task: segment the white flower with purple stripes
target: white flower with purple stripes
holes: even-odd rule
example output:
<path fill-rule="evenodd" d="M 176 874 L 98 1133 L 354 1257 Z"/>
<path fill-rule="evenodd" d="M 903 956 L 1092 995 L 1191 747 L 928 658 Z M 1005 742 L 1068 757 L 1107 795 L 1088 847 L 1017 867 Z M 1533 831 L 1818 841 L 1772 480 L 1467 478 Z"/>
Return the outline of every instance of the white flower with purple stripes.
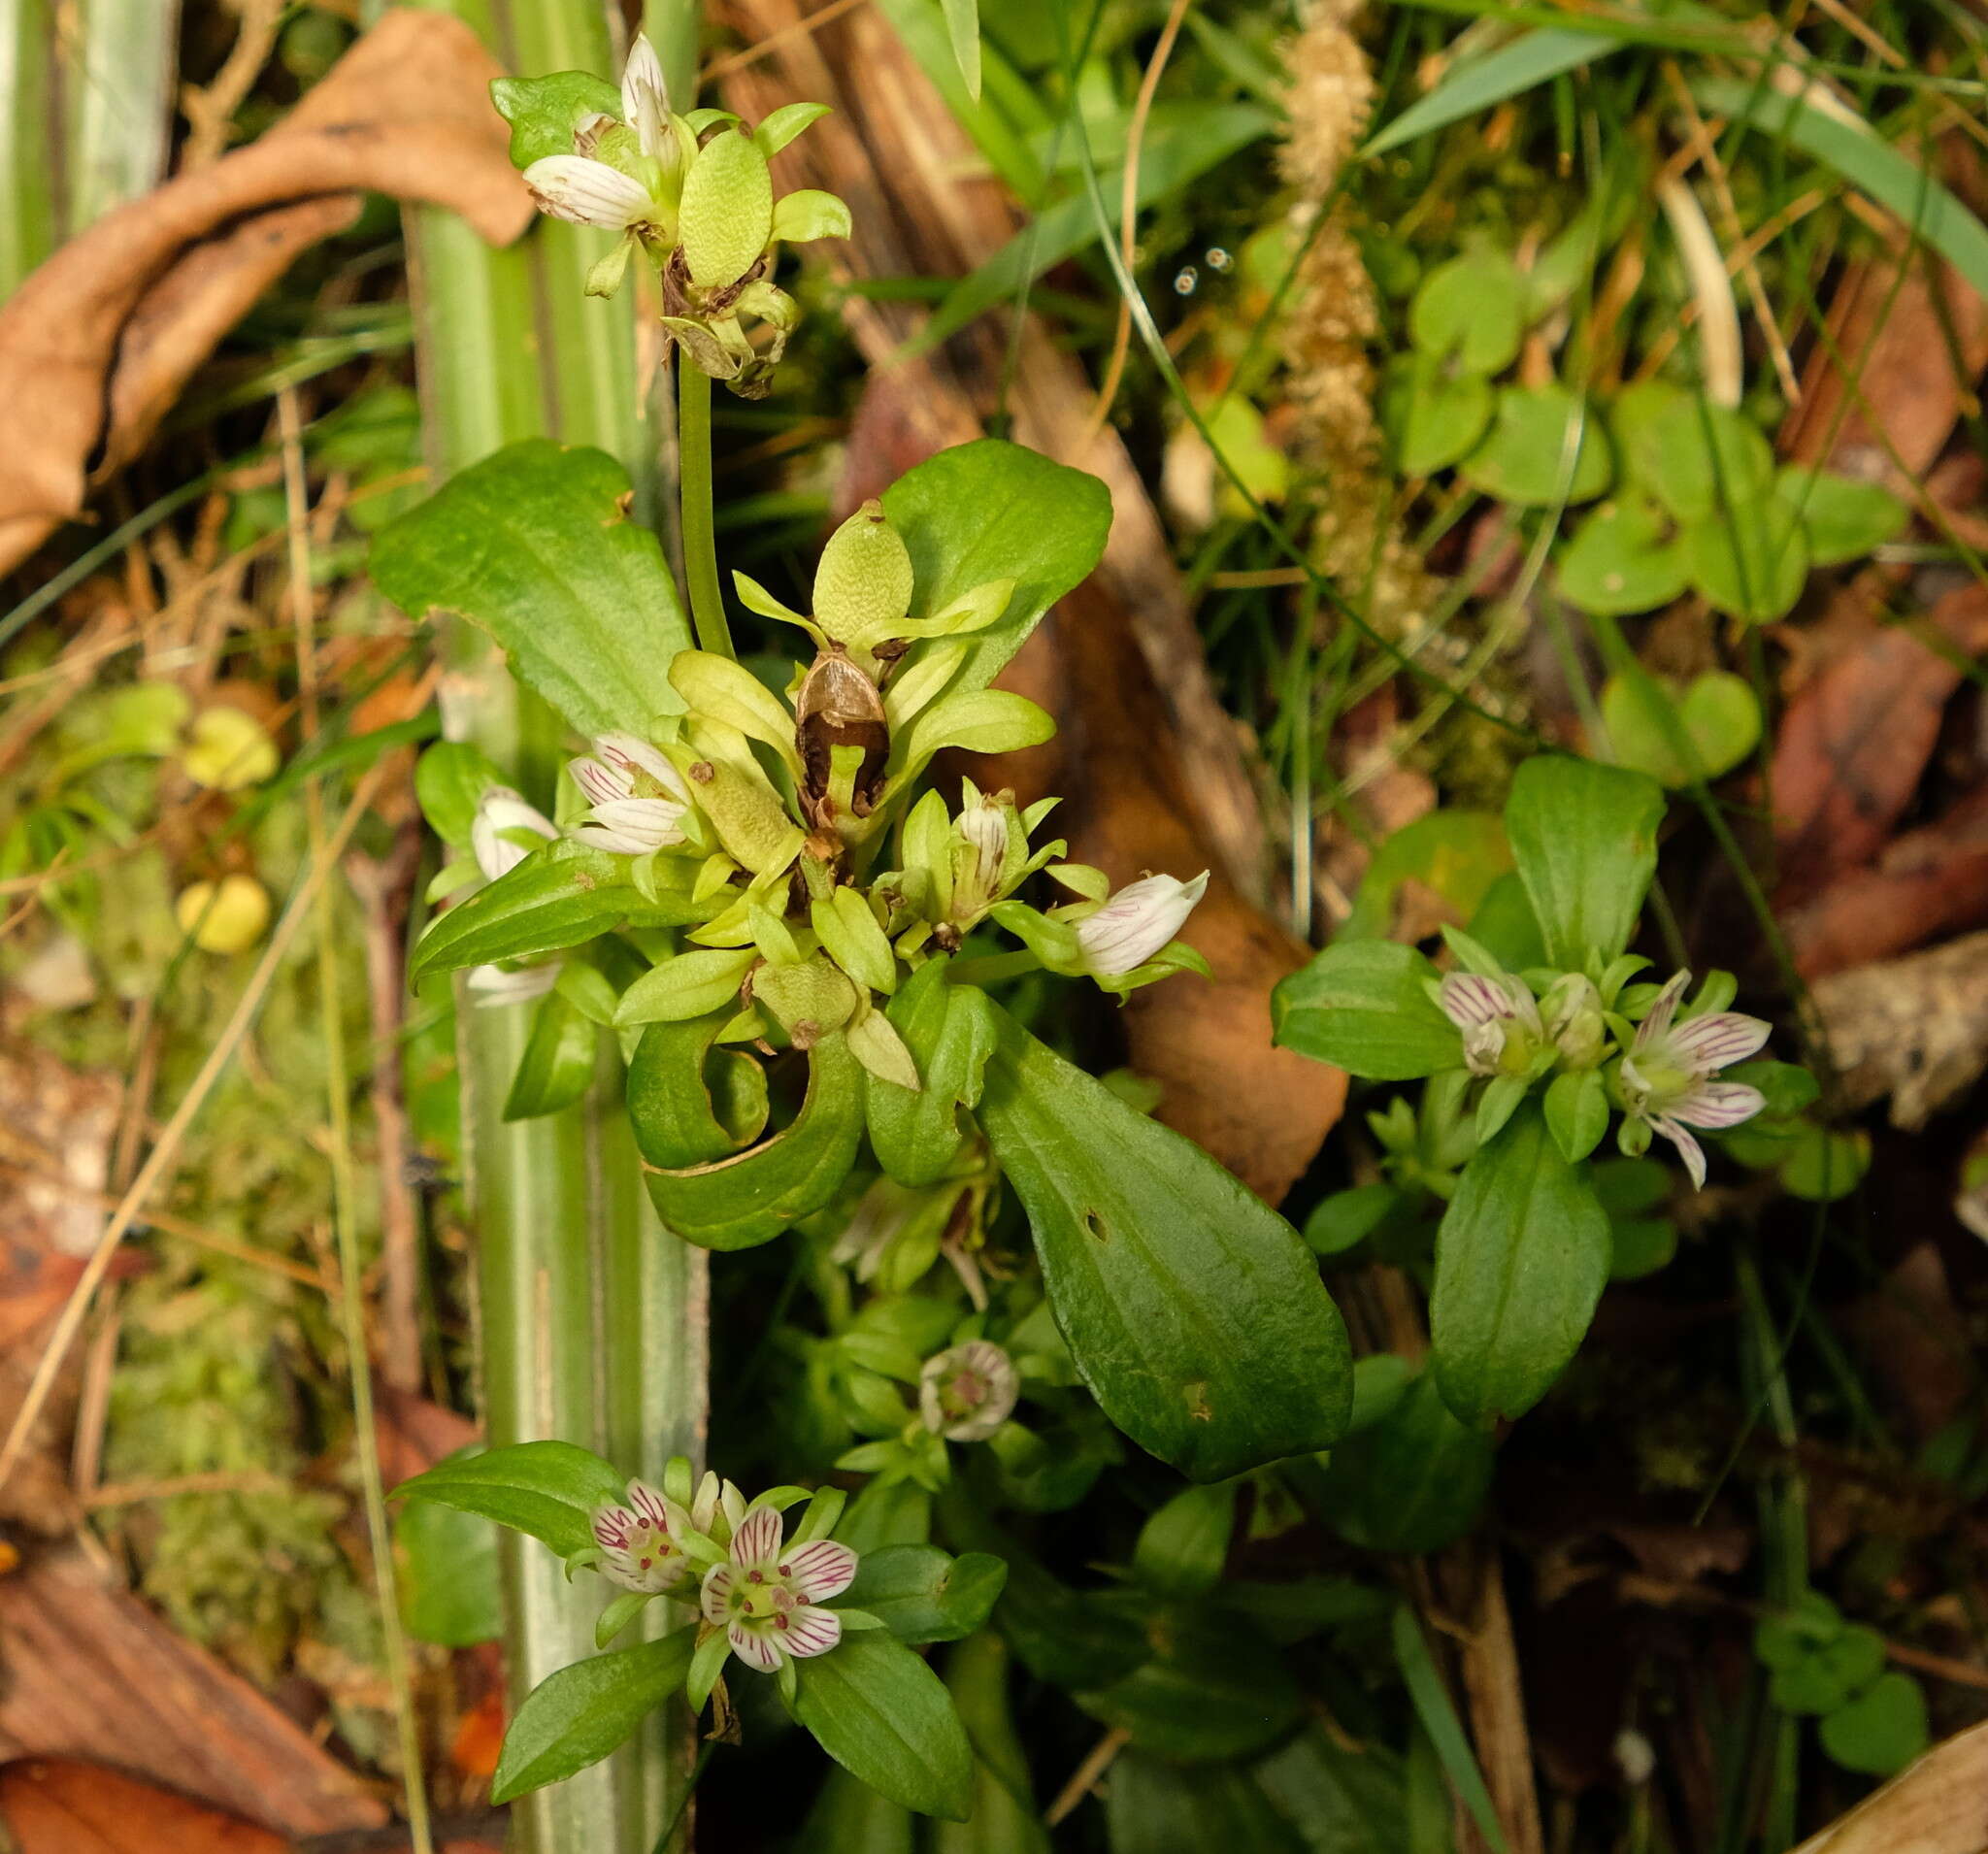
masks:
<path fill-rule="evenodd" d="M 689 1581 L 695 1568 L 678 1543 L 677 1531 L 683 1517 L 660 1491 L 639 1480 L 629 1481 L 625 1504 L 596 1508 L 591 1519 L 592 1535 L 602 1554 L 597 1567 L 603 1575 L 630 1591 L 650 1595 L 667 1594 Z"/>
<path fill-rule="evenodd" d="M 628 734 L 610 733 L 593 740 L 593 753 L 569 762 L 569 771 L 591 804 L 586 818 L 572 832 L 576 839 L 591 847 L 618 854 L 641 855 L 686 841 L 682 821 L 691 801 L 686 784 L 665 756 L 653 746 Z"/>
<path fill-rule="evenodd" d="M 759 1672 L 777 1673 L 792 1659 L 812 1657 L 833 1649 L 842 1639 L 843 1617 L 820 1605 L 845 1591 L 855 1577 L 859 1558 L 848 1546 L 823 1538 L 783 1546 L 783 1517 L 771 1506 L 750 1511 L 732 1534 L 728 1558 L 706 1571 L 701 1589 L 701 1610 L 708 1623 L 724 1629 L 731 1651 Z"/>
<path fill-rule="evenodd" d="M 1466 1066 L 1473 1076 L 1483 1076 L 1524 1072 L 1544 1034 L 1537 999 L 1521 979 L 1508 975 L 1489 976 L 1470 971 L 1445 975 L 1437 990 L 1440 1008 L 1462 1034 Z"/>
<path fill-rule="evenodd" d="M 1750 1119 L 1766 1106 L 1763 1094 L 1747 1084 L 1713 1080 L 1719 1071 L 1757 1054 L 1768 1039 L 1772 1027 L 1763 1020 L 1733 1011 L 1713 1011 L 1676 1022 L 1677 1006 L 1690 979 L 1689 972 L 1676 974 L 1661 990 L 1638 1029 L 1620 1067 L 1619 1087 L 1630 1123 L 1666 1138 L 1676 1147 L 1696 1187 L 1703 1187 L 1706 1175 L 1706 1155 L 1690 1129 L 1722 1130 Z"/>

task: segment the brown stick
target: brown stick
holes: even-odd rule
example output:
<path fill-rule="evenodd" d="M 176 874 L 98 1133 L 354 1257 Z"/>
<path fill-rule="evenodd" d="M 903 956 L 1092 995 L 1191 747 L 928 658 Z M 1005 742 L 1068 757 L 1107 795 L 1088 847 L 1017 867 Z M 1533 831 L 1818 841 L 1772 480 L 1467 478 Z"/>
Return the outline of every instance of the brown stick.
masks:
<path fill-rule="evenodd" d="M 379 1368 L 383 1380 L 397 1390 L 418 1393 L 422 1380 L 419 1319 L 419 1221 L 409 1180 L 410 1142 L 402 1076 L 400 1040 L 405 1014 L 403 942 L 411 890 L 422 846 L 418 819 L 409 819 L 385 858 L 348 855 L 344 871 L 365 917 L 365 950 L 373 1037 L 369 1095 L 376 1139 L 381 1239 L 381 1276 L 379 1303 Z"/>

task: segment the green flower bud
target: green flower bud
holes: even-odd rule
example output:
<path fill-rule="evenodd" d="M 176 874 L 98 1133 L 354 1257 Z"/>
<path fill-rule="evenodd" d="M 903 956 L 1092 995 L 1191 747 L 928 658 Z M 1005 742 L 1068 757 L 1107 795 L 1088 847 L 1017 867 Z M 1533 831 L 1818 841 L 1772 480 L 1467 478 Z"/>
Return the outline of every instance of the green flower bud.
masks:
<path fill-rule="evenodd" d="M 1592 1069 L 1607 1048 L 1608 1034 L 1599 994 L 1594 984 L 1583 975 L 1567 973 L 1553 982 L 1540 1004 L 1546 1036 L 1555 1043 L 1561 1063 L 1571 1070 Z"/>
<path fill-rule="evenodd" d="M 838 528 L 823 549 L 813 585 L 814 617 L 821 630 L 832 639 L 864 646 L 886 639 L 909 612 L 912 590 L 912 568 L 909 552 L 888 520 L 880 502 L 871 499 Z"/>
<path fill-rule="evenodd" d="M 728 127 L 702 148 L 686 179 L 680 206 L 679 242 L 691 281 L 702 290 L 724 289 L 738 283 L 760 259 L 773 234 L 773 189 L 766 156 L 747 134 Z"/>
<path fill-rule="evenodd" d="M 752 997 L 768 1010 L 799 1047 L 804 1048 L 845 1024 L 857 1009 L 858 993 L 849 979 L 824 956 L 818 954 L 802 964 L 793 966 L 764 965 L 755 970 L 752 979 Z"/>

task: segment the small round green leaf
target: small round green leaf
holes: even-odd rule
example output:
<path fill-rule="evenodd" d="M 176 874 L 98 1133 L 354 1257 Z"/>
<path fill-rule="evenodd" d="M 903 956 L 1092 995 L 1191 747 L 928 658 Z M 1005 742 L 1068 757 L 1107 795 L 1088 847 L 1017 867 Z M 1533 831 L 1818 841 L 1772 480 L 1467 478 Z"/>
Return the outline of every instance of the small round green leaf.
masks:
<path fill-rule="evenodd" d="M 1822 1717 L 1819 1729 L 1821 1743 L 1830 1757 L 1844 1768 L 1875 1776 L 1892 1776 L 1920 1755 L 1930 1742 L 1924 1693 L 1912 1677 L 1897 1671 L 1881 1675 L 1871 1687 L 1841 1707 Z"/>
<path fill-rule="evenodd" d="M 1767 622 L 1785 615 L 1800 599 L 1809 569 L 1809 550 L 1804 528 L 1787 505 L 1769 495 L 1735 508 L 1727 519 L 1709 514 L 1685 527 L 1678 542 L 1691 582 L 1718 610 L 1748 621 Z"/>
<path fill-rule="evenodd" d="M 1508 388 L 1500 394 L 1491 432 L 1464 462 L 1463 474 L 1473 484 L 1501 501 L 1519 507 L 1549 507 L 1563 502 L 1570 506 L 1592 500 L 1607 490 L 1614 472 L 1607 435 L 1576 394 L 1557 383 L 1538 388 Z M 1568 453 L 1574 447 L 1571 469 Z"/>
<path fill-rule="evenodd" d="M 1406 354 L 1391 361 L 1382 379 L 1378 406 L 1382 428 L 1393 448 L 1397 467 L 1406 476 L 1423 477 L 1461 461 L 1478 443 L 1490 423 L 1497 397 L 1489 381 L 1477 375 L 1452 376 L 1441 363 L 1425 354 Z"/>
<path fill-rule="evenodd" d="M 1759 703 L 1749 683 L 1729 672 L 1709 672 L 1694 679 L 1680 699 L 1653 678 L 1612 677 L 1604 688 L 1600 707 L 1618 764 L 1647 773 L 1673 788 L 1688 785 L 1696 775 L 1714 779 L 1741 762 L 1758 744 L 1763 726 Z M 1675 737 L 1679 730 L 1696 753 L 1695 770 L 1678 751 Z"/>
<path fill-rule="evenodd" d="M 1582 611 L 1603 615 L 1618 615 L 1649 611 L 1670 603 L 1683 591 L 1688 579 L 1675 538 L 1658 506 L 1647 497 L 1631 493 L 1605 504 L 1589 516 L 1557 556 L 1560 588 L 1565 597 Z"/>
<path fill-rule="evenodd" d="M 1416 291 L 1409 313 L 1409 331 L 1416 348 L 1436 361 L 1453 361 L 1464 374 L 1484 376 L 1501 372 L 1516 358 L 1526 324 L 1529 296 L 1526 279 L 1508 255 L 1495 252 L 1462 254 L 1429 271 Z"/>
<path fill-rule="evenodd" d="M 1758 426 L 1739 412 L 1704 402 L 1668 387 L 1655 397 L 1639 401 L 1629 414 L 1627 454 L 1631 471 L 1680 523 L 1697 523 L 1759 504 L 1769 497 L 1774 483 L 1772 448 Z M 1622 429 L 1628 394 L 1618 404 L 1617 426 Z"/>
<path fill-rule="evenodd" d="M 1840 564 L 1863 558 L 1899 536 L 1909 522 L 1910 513 L 1905 504 L 1882 485 L 1826 472 L 1790 465 L 1782 468 L 1775 480 L 1774 494 L 1798 515 L 1807 537 L 1812 564 L 1819 567 Z"/>

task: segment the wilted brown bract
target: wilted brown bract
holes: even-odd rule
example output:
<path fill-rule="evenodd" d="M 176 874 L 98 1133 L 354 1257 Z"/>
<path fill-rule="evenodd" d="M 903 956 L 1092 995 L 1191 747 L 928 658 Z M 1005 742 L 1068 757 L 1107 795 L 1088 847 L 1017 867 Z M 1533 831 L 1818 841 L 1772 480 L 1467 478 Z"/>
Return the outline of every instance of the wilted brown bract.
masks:
<path fill-rule="evenodd" d="M 399 9 L 386 15 L 278 127 L 256 142 L 112 213 L 50 257 L 0 310 L 0 573 L 18 565 L 61 523 L 83 513 L 86 492 L 140 451 L 190 375 L 233 324 L 304 248 L 347 225 L 358 211 L 356 192 L 374 190 L 453 208 L 493 243 L 516 238 L 531 218 L 532 205 L 508 157 L 508 133 L 488 104 L 487 83 L 503 73 L 467 25 L 437 14 Z"/>

